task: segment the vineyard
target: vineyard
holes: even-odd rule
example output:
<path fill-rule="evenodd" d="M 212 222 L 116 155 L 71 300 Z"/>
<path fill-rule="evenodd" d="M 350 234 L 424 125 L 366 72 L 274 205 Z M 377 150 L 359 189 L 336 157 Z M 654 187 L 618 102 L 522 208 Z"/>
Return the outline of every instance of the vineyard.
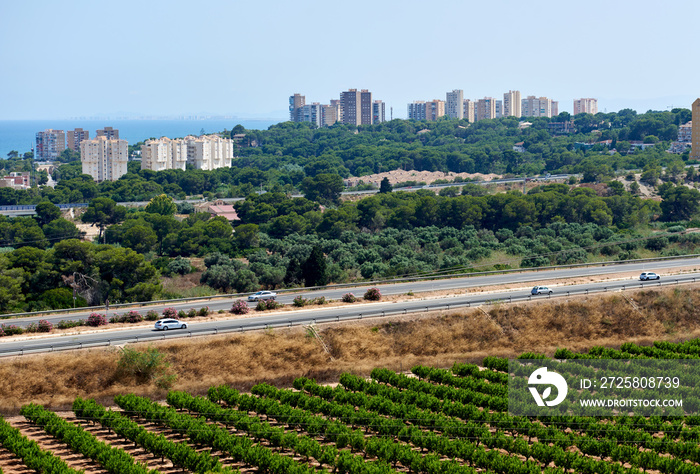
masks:
<path fill-rule="evenodd" d="M 90 399 L 76 398 L 71 413 L 57 414 L 32 403 L 21 408 L 23 420 L 10 423 L 0 418 L 0 473 L 69 473 L 84 472 L 117 473 L 187 472 L 336 473 L 522 473 L 700 473 L 700 418 L 695 416 L 651 417 L 634 416 L 592 417 L 579 416 L 515 417 L 508 414 L 508 359 L 486 357 L 482 366 L 457 363 L 449 370 L 416 365 L 408 375 L 377 367 L 369 379 L 343 373 L 337 386 L 324 386 L 304 377 L 295 380 L 291 389 L 279 389 L 267 384 L 257 384 L 248 395 L 226 386 L 210 387 L 206 397 L 171 390 L 165 404 L 131 394 L 115 396 L 116 407 L 108 408 Z M 559 359 L 677 359 L 700 358 L 700 339 L 681 343 L 659 342 L 648 348 L 627 343 L 618 350 L 596 347 L 583 354 L 561 349 L 554 356 Z M 537 354 L 522 354 L 523 359 L 542 358 Z"/>

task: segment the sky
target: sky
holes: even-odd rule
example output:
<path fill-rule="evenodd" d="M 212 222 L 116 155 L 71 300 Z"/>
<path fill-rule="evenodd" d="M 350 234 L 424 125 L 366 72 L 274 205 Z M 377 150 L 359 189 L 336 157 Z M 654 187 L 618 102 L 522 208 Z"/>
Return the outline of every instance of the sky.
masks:
<path fill-rule="evenodd" d="M 640 112 L 690 106 L 700 94 L 700 35 L 697 28 L 700 6 L 698 0 L 591 0 L 587 1 L 435 0 L 316 1 L 241 0 L 157 1 L 5 0 L 0 3 L 0 120 L 63 119 L 80 117 L 226 115 L 252 119 L 288 119 L 288 96 L 301 92 L 308 102 L 327 103 L 349 88 L 368 89 L 386 104 L 386 117 L 405 118 L 409 101 L 443 99 L 448 90 L 463 89 L 465 98 L 501 97 L 510 89 L 559 101 L 559 111 L 572 111 L 573 98 L 597 97 L 599 110 L 611 112 L 630 107 Z"/>

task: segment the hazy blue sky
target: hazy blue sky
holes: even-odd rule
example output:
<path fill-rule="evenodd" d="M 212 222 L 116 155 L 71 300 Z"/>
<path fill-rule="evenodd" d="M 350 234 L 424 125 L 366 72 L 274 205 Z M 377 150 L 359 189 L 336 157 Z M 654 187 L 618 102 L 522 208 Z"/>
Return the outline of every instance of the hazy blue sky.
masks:
<path fill-rule="evenodd" d="M 560 111 L 571 111 L 573 98 L 597 97 L 600 111 L 631 107 L 641 112 L 673 106 L 688 107 L 700 94 L 699 33 L 700 1 L 598 0 L 575 2 L 565 0 L 393 1 L 183 1 L 78 1 L 4 0 L 0 2 L 0 119 L 68 118 L 82 116 L 227 114 L 245 118 L 288 118 L 288 96 L 296 92 L 306 95 L 306 101 L 326 103 L 347 88 L 370 89 L 374 99 L 383 99 L 398 118 L 405 118 L 407 103 L 416 100 L 445 99 L 446 90 L 464 89 L 465 98 L 496 97 L 513 88 L 523 95 L 547 96 L 559 102 Z"/>

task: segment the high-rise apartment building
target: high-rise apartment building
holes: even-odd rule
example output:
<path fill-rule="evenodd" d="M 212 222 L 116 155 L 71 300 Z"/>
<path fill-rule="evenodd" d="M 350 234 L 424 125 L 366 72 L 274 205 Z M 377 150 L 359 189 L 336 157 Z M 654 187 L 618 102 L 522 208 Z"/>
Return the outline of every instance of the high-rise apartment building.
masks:
<path fill-rule="evenodd" d="M 496 100 L 496 106 L 495 104 L 496 110 L 496 118 L 501 118 L 503 115 L 503 101 L 501 100 Z"/>
<path fill-rule="evenodd" d="M 446 93 L 446 102 L 445 113 L 449 118 L 464 119 L 464 109 L 463 105 L 464 101 L 463 96 L 463 90 L 455 90 Z"/>
<path fill-rule="evenodd" d="M 426 110 L 425 103 L 424 101 L 415 101 L 408 104 L 407 109 L 407 114 L 408 120 L 425 120 L 426 118 L 425 114 Z"/>
<path fill-rule="evenodd" d="M 340 121 L 340 105 L 339 100 L 331 100 L 331 105 L 321 105 L 321 113 L 322 117 L 321 121 L 323 126 L 331 126 Z"/>
<path fill-rule="evenodd" d="M 350 89 L 347 91 L 341 92 L 340 99 L 342 123 L 354 125 L 367 125 L 372 124 L 372 93 L 365 89 L 358 91 L 355 89 Z"/>
<path fill-rule="evenodd" d="M 491 97 L 486 97 L 477 101 L 475 109 L 475 121 L 478 121 L 486 119 L 492 119 L 496 118 L 496 100 Z"/>
<path fill-rule="evenodd" d="M 161 171 L 167 169 L 178 169 L 185 170 L 187 161 L 187 145 L 185 141 L 180 139 L 176 140 L 172 140 L 166 137 L 155 140 L 147 140 L 141 147 L 141 169 L 149 169 L 155 171 Z"/>
<path fill-rule="evenodd" d="M 305 104 L 305 96 L 295 93 L 294 95 L 289 97 L 289 105 L 290 121 L 295 122 L 301 122 L 301 110 Z"/>
<path fill-rule="evenodd" d="M 82 173 L 92 176 L 95 181 L 100 182 L 107 180 L 114 181 L 120 177 L 127 173 L 128 151 L 128 144 L 126 140 L 114 139 L 109 139 L 104 136 L 99 136 L 94 139 L 83 140 L 80 144 L 82 168 Z"/>
<path fill-rule="evenodd" d="M 700 160 L 700 97 L 693 102 L 692 107 L 692 147 L 690 157 L 690 159 L 696 160 Z"/>
<path fill-rule="evenodd" d="M 233 141 L 230 139 L 224 139 L 215 135 L 207 135 L 198 137 L 189 136 L 184 139 L 187 145 L 187 163 L 192 165 L 196 169 L 207 170 L 211 170 L 224 167 L 230 167 L 233 156 Z"/>
<path fill-rule="evenodd" d="M 104 127 L 104 129 L 100 129 L 96 131 L 97 138 L 102 136 L 107 138 L 108 139 L 119 139 L 119 130 L 117 129 L 113 129 L 113 127 Z"/>
<path fill-rule="evenodd" d="M 372 102 L 372 124 L 376 124 L 385 122 L 385 103 L 380 100 L 376 100 Z"/>
<path fill-rule="evenodd" d="M 504 93 L 503 106 L 503 116 L 509 117 L 507 116 L 521 117 L 521 95 L 520 91 L 516 91 L 508 90 L 510 92 Z"/>
<path fill-rule="evenodd" d="M 595 115 L 598 111 L 597 103 L 597 99 L 593 98 L 583 98 L 579 99 L 575 99 L 573 102 L 573 116 L 581 113 L 589 113 Z"/>
<path fill-rule="evenodd" d="M 84 140 L 89 139 L 89 131 L 85 130 L 81 128 L 77 128 L 73 130 L 68 130 L 66 133 L 66 144 L 68 148 L 75 152 L 80 151 L 80 143 Z"/>
<path fill-rule="evenodd" d="M 408 120 L 429 120 L 433 121 L 444 115 L 445 115 L 445 102 L 441 100 L 435 99 L 432 101 L 415 101 L 408 105 Z"/>
<path fill-rule="evenodd" d="M 525 99 L 522 99 L 521 105 L 522 115 L 524 117 L 551 117 L 558 114 L 558 102 L 552 100 L 546 97 L 541 97 L 529 96 Z"/>
<path fill-rule="evenodd" d="M 38 161 L 52 161 L 56 160 L 66 147 L 65 138 L 65 134 L 63 130 L 58 130 L 48 129 L 44 131 L 36 133 L 36 138 L 35 159 Z"/>
<path fill-rule="evenodd" d="M 470 123 L 475 123 L 475 102 L 468 99 L 464 99 L 463 104 L 463 119 L 466 119 Z"/>

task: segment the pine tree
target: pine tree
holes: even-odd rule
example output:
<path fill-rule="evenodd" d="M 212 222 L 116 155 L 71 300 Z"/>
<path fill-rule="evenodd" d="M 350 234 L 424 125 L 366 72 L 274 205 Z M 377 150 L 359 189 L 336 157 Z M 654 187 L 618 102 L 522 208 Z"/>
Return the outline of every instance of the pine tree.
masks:
<path fill-rule="evenodd" d="M 327 263 L 324 255 L 320 247 L 315 246 L 307 259 L 302 266 L 302 278 L 303 276 L 305 286 L 321 286 L 327 284 Z"/>

